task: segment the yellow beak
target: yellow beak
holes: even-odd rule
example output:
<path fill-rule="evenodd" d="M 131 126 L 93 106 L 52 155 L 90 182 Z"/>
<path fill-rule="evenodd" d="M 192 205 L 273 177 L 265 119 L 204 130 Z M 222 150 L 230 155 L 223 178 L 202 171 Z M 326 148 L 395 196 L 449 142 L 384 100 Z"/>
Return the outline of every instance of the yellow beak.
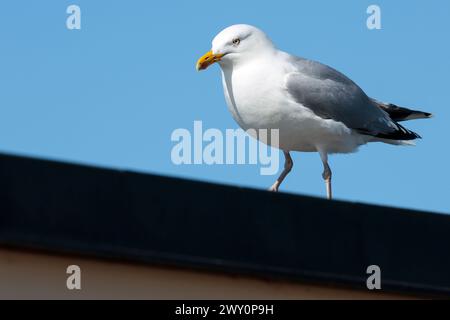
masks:
<path fill-rule="evenodd" d="M 209 51 L 198 60 L 196 66 L 197 71 L 203 70 L 207 68 L 211 65 L 219 61 L 220 61 L 223 56 L 223 54 L 213 54 L 212 51 Z"/>

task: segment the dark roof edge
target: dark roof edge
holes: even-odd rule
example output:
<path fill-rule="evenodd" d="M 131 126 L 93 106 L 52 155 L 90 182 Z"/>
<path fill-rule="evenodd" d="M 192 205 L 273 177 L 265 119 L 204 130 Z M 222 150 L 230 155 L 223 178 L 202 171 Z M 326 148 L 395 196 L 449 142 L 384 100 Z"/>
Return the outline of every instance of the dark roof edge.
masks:
<path fill-rule="evenodd" d="M 1 245 L 108 259 L 222 272 L 327 285 L 338 285 L 365 290 L 366 268 L 372 264 L 380 265 L 382 272 L 382 287 L 384 291 L 414 295 L 450 295 L 450 278 L 445 276 L 450 268 L 450 259 L 446 253 L 446 244 L 450 243 L 450 216 L 417 211 L 318 199 L 293 195 L 269 193 L 255 190 L 156 176 L 5 155 L 0 155 L 0 241 Z"/>

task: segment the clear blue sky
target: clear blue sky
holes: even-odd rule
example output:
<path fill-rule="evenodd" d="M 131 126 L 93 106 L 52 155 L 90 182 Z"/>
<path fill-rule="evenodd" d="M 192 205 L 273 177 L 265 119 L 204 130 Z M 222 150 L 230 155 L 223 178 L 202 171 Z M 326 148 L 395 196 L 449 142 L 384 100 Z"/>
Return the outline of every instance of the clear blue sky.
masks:
<path fill-rule="evenodd" d="M 343 72 L 355 81 L 372 97 L 410 107 L 414 107 L 435 113 L 435 119 L 410 122 L 406 125 L 424 137 L 414 148 L 373 144 L 361 148 L 358 154 L 332 156 L 330 163 L 333 169 L 335 197 L 340 199 L 444 212 L 449 213 L 450 153 L 449 149 L 450 104 L 447 97 L 450 92 L 450 2 L 446 1 L 226 1 L 24 1 L 18 0 L 1 3 L 0 11 L 0 151 L 82 163 L 266 189 L 276 177 L 259 175 L 258 166 L 176 166 L 171 162 L 170 153 L 174 144 L 169 138 L 175 128 L 192 128 L 194 120 L 202 120 L 205 127 L 224 129 L 237 127 L 225 105 L 218 66 L 201 73 L 196 72 L 194 66 L 198 57 L 209 49 L 213 36 L 226 26 L 237 23 L 254 24 L 267 32 L 280 49 L 328 64 Z M 322 168 L 318 154 L 294 154 L 295 168 L 282 187 L 283 191 L 324 197 L 325 191 L 321 176 Z M 366 27 L 366 8 L 371 4 L 378 4 L 382 11 L 382 30 L 369 31 Z M 66 7 L 71 4 L 80 5 L 82 12 L 82 30 L 66 30 Z"/>

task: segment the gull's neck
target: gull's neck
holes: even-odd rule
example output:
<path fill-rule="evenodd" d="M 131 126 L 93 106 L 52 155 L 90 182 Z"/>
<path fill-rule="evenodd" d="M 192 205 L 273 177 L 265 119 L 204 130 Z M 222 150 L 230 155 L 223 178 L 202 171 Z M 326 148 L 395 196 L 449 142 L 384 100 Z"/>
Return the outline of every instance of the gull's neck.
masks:
<path fill-rule="evenodd" d="M 251 64 L 256 61 L 266 60 L 269 61 L 273 59 L 278 55 L 282 51 L 280 51 L 274 47 L 268 47 L 260 51 L 251 52 L 243 54 L 240 56 L 232 59 L 226 60 L 220 62 L 221 69 L 225 72 L 231 72 L 235 70 L 246 66 Z"/>

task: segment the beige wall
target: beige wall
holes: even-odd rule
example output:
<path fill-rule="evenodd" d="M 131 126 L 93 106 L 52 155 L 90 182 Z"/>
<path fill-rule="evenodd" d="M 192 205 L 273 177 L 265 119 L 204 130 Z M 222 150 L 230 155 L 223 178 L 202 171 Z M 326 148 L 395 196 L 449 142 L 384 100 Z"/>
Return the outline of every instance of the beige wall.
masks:
<path fill-rule="evenodd" d="M 234 299 L 355 299 L 378 299 L 383 298 L 392 299 L 405 297 L 387 294 L 357 291 L 273 281 L 262 280 L 242 277 L 167 268 L 108 262 L 76 257 L 59 256 L 0 248 L 0 299 L 81 299 Z M 68 290 L 66 286 L 67 275 L 66 268 L 70 265 L 78 265 L 81 269 L 81 290 Z"/>

